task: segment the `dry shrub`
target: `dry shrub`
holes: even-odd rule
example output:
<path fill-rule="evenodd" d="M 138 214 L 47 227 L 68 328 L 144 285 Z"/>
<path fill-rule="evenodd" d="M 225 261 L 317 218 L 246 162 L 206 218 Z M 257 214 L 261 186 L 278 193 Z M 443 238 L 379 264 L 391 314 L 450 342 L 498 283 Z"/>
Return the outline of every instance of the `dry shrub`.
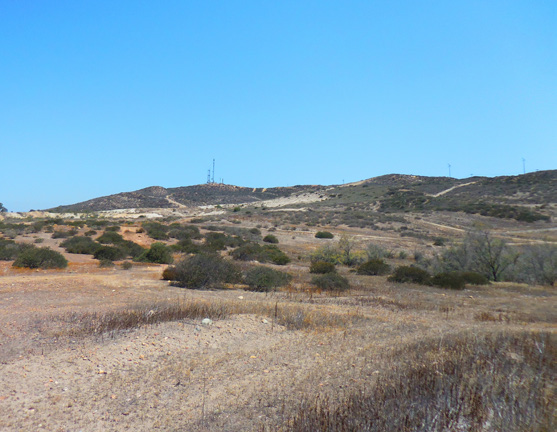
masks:
<path fill-rule="evenodd" d="M 283 430 L 294 431 L 372 431 L 380 432 L 395 431 L 496 431 L 519 432 L 555 430 L 555 391 L 553 384 L 557 372 L 555 336 L 548 334 L 502 334 L 473 337 L 458 336 L 448 340 L 430 342 L 408 347 L 393 355 L 392 368 L 378 377 L 374 385 L 355 389 L 345 398 L 338 402 L 324 397 L 304 402 Z"/>

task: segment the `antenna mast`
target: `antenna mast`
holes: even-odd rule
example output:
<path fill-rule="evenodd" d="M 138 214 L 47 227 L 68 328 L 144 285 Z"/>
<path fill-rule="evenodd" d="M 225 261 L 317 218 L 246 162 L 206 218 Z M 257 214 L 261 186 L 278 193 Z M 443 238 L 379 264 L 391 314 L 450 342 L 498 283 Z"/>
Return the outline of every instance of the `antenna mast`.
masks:
<path fill-rule="evenodd" d="M 215 160 L 213 157 L 213 170 L 211 183 L 215 184 Z"/>

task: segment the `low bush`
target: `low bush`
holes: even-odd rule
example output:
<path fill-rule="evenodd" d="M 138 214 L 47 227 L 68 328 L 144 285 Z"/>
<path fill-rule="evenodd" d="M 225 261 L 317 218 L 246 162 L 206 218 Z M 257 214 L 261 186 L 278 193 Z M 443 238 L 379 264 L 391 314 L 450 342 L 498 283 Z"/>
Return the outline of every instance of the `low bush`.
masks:
<path fill-rule="evenodd" d="M 336 268 L 334 264 L 329 262 L 321 261 L 314 261 L 316 262 L 312 262 L 309 269 L 310 273 L 317 274 L 321 274 L 334 273 L 336 272 Z"/>
<path fill-rule="evenodd" d="M 325 231 L 319 231 L 315 234 L 315 238 L 324 239 L 330 239 L 334 238 L 334 236 L 331 232 Z"/>
<path fill-rule="evenodd" d="M 223 250 L 227 247 L 236 247 L 240 246 L 245 243 L 240 237 L 234 236 L 229 236 L 225 234 L 217 232 L 208 232 L 205 237 L 205 247 L 210 250 L 216 251 L 219 250 Z"/>
<path fill-rule="evenodd" d="M 111 261 L 123 259 L 127 256 L 125 252 L 121 249 L 117 247 L 111 246 L 102 246 L 96 250 L 94 254 L 94 258 L 100 260 L 109 260 Z"/>
<path fill-rule="evenodd" d="M 394 256 L 393 252 L 386 249 L 379 245 L 373 243 L 369 243 L 366 248 L 366 253 L 368 260 L 380 260 L 386 258 L 393 258 Z"/>
<path fill-rule="evenodd" d="M 18 256 L 14 262 L 13 267 L 50 269 L 55 268 L 64 268 L 69 264 L 62 254 L 47 247 L 40 248 L 32 247 L 24 249 Z"/>
<path fill-rule="evenodd" d="M 173 259 L 171 251 L 169 247 L 162 243 L 157 242 L 153 243 L 149 249 L 144 251 L 141 255 L 136 258 L 136 261 L 143 262 L 147 262 L 161 264 L 169 264 L 173 262 Z"/>
<path fill-rule="evenodd" d="M 361 275 L 383 275 L 387 274 L 390 270 L 390 266 L 382 259 L 371 259 L 358 266 L 357 273 Z"/>
<path fill-rule="evenodd" d="M 118 244 L 124 241 L 123 237 L 118 233 L 114 231 L 105 231 L 102 235 L 97 238 L 97 242 L 101 243 L 102 244 Z"/>
<path fill-rule="evenodd" d="M 312 283 L 322 291 L 337 292 L 337 293 L 346 291 L 350 289 L 350 285 L 348 279 L 336 273 L 329 273 L 321 275 L 312 277 Z"/>
<path fill-rule="evenodd" d="M 237 267 L 232 263 L 215 254 L 200 254 L 187 258 L 180 262 L 174 267 L 176 272 L 173 281 L 175 285 L 192 289 L 215 288 L 221 287 L 225 283 L 237 283 L 241 281 L 241 273 Z"/>
<path fill-rule="evenodd" d="M 121 265 L 121 268 L 124 270 L 130 270 L 133 266 L 132 262 L 128 261 L 124 261 Z"/>
<path fill-rule="evenodd" d="M 442 273 L 435 274 L 431 279 L 431 283 L 435 286 L 451 289 L 457 290 L 461 290 L 465 288 L 465 281 L 460 272 L 446 272 Z"/>
<path fill-rule="evenodd" d="M 32 245 L 24 244 L 20 243 L 17 243 L 12 240 L 4 239 L 0 238 L 0 260 L 7 261 L 15 260 L 25 249 L 35 247 Z"/>
<path fill-rule="evenodd" d="M 465 272 L 461 272 L 460 275 L 465 282 L 466 283 L 472 285 L 488 285 L 490 282 L 487 277 L 481 274 L 475 272 L 469 271 Z"/>
<path fill-rule="evenodd" d="M 279 287 L 287 285 L 293 277 L 287 273 L 275 270 L 268 267 L 259 266 L 249 270 L 246 274 L 245 278 L 245 282 L 249 287 L 249 291 L 263 292 L 267 292 L 275 290 Z"/>
<path fill-rule="evenodd" d="M 75 229 L 71 229 L 73 230 L 63 231 L 61 230 L 53 232 L 51 238 L 55 239 L 62 238 L 66 238 L 71 237 L 77 234 L 77 232 Z"/>
<path fill-rule="evenodd" d="M 88 254 L 93 255 L 102 245 L 96 242 L 89 237 L 80 236 L 76 236 L 67 239 L 63 241 L 60 245 L 61 247 L 65 248 L 68 253 L 83 254 Z"/>
<path fill-rule="evenodd" d="M 255 260 L 262 263 L 269 262 L 279 265 L 289 264 L 290 260 L 287 255 L 276 246 L 272 245 L 268 245 L 262 246 L 255 243 L 247 243 L 232 251 L 230 255 L 236 260 L 245 261 L 251 261 Z"/>
<path fill-rule="evenodd" d="M 99 260 L 99 267 L 102 268 L 110 268 L 115 266 L 114 262 L 109 259 L 102 258 L 104 259 Z"/>
<path fill-rule="evenodd" d="M 392 275 L 388 279 L 388 281 L 402 283 L 413 283 L 425 285 L 431 285 L 431 278 L 430 274 L 426 271 L 420 268 L 411 266 L 401 266 L 396 268 Z"/>
<path fill-rule="evenodd" d="M 155 240 L 167 240 L 169 237 L 168 233 L 169 227 L 160 223 L 156 222 L 146 222 L 141 225 L 146 231 L 148 236 Z"/>
<path fill-rule="evenodd" d="M 274 244 L 278 244 L 279 242 L 278 238 L 275 235 L 269 234 L 263 238 L 263 242 Z"/>
<path fill-rule="evenodd" d="M 169 281 L 173 281 L 177 280 L 177 271 L 175 266 L 170 266 L 163 270 L 162 275 L 162 279 L 165 280 Z"/>

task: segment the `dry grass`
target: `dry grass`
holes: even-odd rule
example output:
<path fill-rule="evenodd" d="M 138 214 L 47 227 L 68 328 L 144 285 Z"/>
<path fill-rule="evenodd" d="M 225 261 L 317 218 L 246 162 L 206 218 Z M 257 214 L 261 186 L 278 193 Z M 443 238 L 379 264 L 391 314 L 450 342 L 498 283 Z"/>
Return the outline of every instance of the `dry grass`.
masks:
<path fill-rule="evenodd" d="M 555 382 L 557 368 L 554 361 L 557 348 L 555 335 L 523 333 L 502 333 L 471 338 L 468 334 L 446 340 L 425 342 L 403 348 L 393 356 L 393 368 L 370 386 L 353 389 L 349 396 L 338 402 L 327 397 L 304 401 L 283 430 L 292 431 L 381 431 L 499 431 L 518 432 L 555 430 L 557 424 L 555 420 L 556 401 Z"/>

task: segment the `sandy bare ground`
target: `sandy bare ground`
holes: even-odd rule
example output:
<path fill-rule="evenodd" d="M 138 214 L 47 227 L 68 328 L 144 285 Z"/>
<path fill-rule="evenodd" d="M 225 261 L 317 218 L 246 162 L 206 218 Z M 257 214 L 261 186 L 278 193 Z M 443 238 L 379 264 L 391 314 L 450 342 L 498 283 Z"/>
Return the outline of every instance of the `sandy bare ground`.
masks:
<path fill-rule="evenodd" d="M 498 286 L 461 292 L 449 292 L 427 287 L 396 286 L 386 283 L 384 278 L 359 277 L 352 292 L 344 297 L 283 293 L 270 296 L 238 290 L 214 291 L 191 291 L 172 287 L 160 279 L 161 266 L 138 266 L 130 271 L 101 269 L 84 263 L 72 265 L 68 271 L 6 271 L 0 279 L 0 340 L 2 352 L 0 368 L 0 431 L 36 430 L 63 431 L 183 430 L 242 431 L 278 426 L 303 397 L 326 393 L 337 398 L 356 385 L 371 385 L 376 377 L 389 367 L 388 354 L 395 348 L 429 338 L 441 338 L 457 332 L 471 333 L 503 328 L 541 329 L 555 331 L 555 293 L 521 286 Z M 358 317 L 345 325 L 289 330 L 274 322 L 274 316 L 254 313 L 235 315 L 204 327 L 198 320 L 184 320 L 153 325 L 118 333 L 84 337 L 64 336 L 64 325 L 71 326 L 68 313 L 99 312 L 123 309 L 139 303 L 182 300 L 186 298 L 276 305 L 283 307 L 317 308 L 325 313 Z M 475 317 L 482 311 L 504 317 L 493 322 L 480 322 Z"/>

